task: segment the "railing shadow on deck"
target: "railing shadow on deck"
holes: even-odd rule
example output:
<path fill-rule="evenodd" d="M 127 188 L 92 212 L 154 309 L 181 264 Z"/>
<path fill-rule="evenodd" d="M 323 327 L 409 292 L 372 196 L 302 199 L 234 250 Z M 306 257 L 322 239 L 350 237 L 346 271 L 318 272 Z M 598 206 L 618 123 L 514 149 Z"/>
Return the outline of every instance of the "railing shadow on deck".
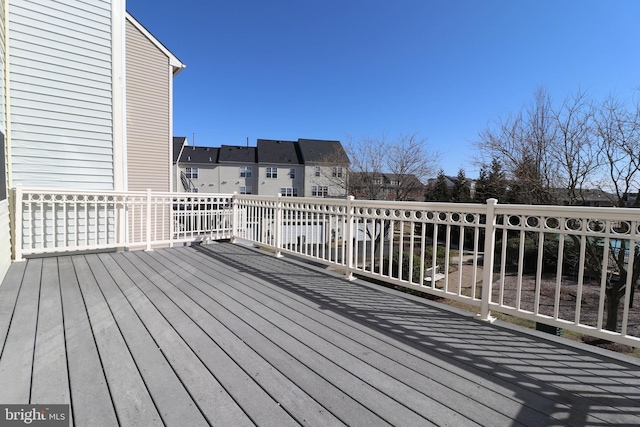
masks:
<path fill-rule="evenodd" d="M 349 282 L 333 274 L 288 260 L 283 261 L 238 245 L 197 245 L 196 250 L 240 271 L 314 303 L 337 318 L 347 319 L 360 326 L 365 333 L 382 334 L 394 345 L 426 361 L 453 371 L 455 375 L 469 378 L 483 387 L 492 388 L 521 403 L 521 408 L 514 421 L 530 425 L 532 416 L 548 416 L 548 422 L 576 425 L 607 423 L 637 424 L 640 419 L 640 408 L 637 404 L 640 394 L 640 364 L 592 352 L 578 345 L 547 340 L 532 333 L 499 327 L 441 307 L 437 304 L 359 281 Z"/>

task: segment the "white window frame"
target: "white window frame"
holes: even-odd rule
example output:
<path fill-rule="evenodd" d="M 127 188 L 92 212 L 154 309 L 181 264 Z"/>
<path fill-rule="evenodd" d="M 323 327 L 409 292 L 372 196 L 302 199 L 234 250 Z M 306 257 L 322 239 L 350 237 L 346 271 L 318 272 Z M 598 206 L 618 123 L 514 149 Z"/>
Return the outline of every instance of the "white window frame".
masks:
<path fill-rule="evenodd" d="M 239 194 L 252 194 L 252 187 L 250 186 L 241 186 L 239 189 Z"/>
<path fill-rule="evenodd" d="M 312 196 L 315 197 L 327 197 L 328 195 L 328 186 L 312 186 Z"/>
<path fill-rule="evenodd" d="M 290 168 L 289 171 L 288 175 L 290 179 L 295 179 L 296 175 L 296 168 Z"/>
<path fill-rule="evenodd" d="M 240 177 L 248 178 L 252 177 L 252 166 L 240 166 Z"/>
<path fill-rule="evenodd" d="M 321 175 L 321 167 L 319 166 L 315 166 L 315 172 L 314 172 L 316 177 L 320 177 Z"/>
<path fill-rule="evenodd" d="M 332 168 L 332 177 L 342 178 L 343 176 L 343 167 L 339 166 L 336 166 Z"/>
<path fill-rule="evenodd" d="M 185 167 L 185 176 L 190 179 L 198 179 L 199 172 L 198 167 Z"/>
<path fill-rule="evenodd" d="M 277 179 L 278 172 L 278 168 L 276 167 L 266 167 L 266 178 L 271 179 Z"/>
<path fill-rule="evenodd" d="M 280 189 L 280 193 L 282 196 L 291 197 L 296 197 L 298 196 L 298 192 L 296 187 L 283 187 Z"/>

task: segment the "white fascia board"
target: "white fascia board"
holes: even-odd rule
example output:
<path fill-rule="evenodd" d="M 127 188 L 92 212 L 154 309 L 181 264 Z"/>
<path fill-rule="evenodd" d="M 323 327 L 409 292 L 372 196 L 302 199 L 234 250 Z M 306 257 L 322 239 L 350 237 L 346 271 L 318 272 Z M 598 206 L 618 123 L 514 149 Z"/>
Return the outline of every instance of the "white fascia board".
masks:
<path fill-rule="evenodd" d="M 126 19 L 130 22 L 146 37 L 160 50 L 169 58 L 169 63 L 172 68 L 172 72 L 173 76 L 177 75 L 180 71 L 186 67 L 186 66 L 154 36 L 140 23 L 128 12 L 126 12 Z"/>

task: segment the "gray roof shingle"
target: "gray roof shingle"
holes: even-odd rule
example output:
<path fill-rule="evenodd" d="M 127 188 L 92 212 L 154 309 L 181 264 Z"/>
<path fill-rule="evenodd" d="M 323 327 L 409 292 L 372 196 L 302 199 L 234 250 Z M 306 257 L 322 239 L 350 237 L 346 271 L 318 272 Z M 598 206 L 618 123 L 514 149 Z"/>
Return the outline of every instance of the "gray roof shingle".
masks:
<path fill-rule="evenodd" d="M 179 158 L 181 149 L 184 144 L 186 144 L 186 137 L 173 137 L 173 163 L 175 164 Z"/>
<path fill-rule="evenodd" d="M 275 140 L 257 139 L 257 158 L 259 163 L 264 164 L 304 164 L 298 149 L 298 144 L 294 141 L 285 141 Z"/>
<path fill-rule="evenodd" d="M 302 162 L 306 164 L 319 163 L 338 163 L 349 164 L 350 162 L 348 157 L 340 141 L 328 140 L 298 139 L 298 144 L 302 158 Z"/>
<path fill-rule="evenodd" d="M 218 162 L 218 158 L 220 149 L 213 147 L 207 147 L 185 146 L 183 150 L 180 159 L 180 163 L 205 164 L 214 164 Z"/>
<path fill-rule="evenodd" d="M 234 146 L 222 145 L 220 148 L 218 161 L 221 163 L 225 162 L 242 163 L 256 163 L 256 147 L 250 147 Z"/>

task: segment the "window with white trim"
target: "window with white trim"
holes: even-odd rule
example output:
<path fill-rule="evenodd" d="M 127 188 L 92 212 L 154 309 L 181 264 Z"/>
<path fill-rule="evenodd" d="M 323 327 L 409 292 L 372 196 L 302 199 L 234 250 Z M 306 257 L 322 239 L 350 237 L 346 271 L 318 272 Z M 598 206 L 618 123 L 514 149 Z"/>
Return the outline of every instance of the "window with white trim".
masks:
<path fill-rule="evenodd" d="M 280 189 L 281 196 L 296 197 L 298 196 L 298 193 L 297 188 L 293 187 L 284 187 Z"/>
<path fill-rule="evenodd" d="M 277 178 L 278 168 L 276 167 L 267 167 L 266 170 L 266 178 Z"/>
<path fill-rule="evenodd" d="M 317 177 L 321 176 L 321 167 L 319 166 L 315 166 L 315 176 Z"/>
<path fill-rule="evenodd" d="M 295 179 L 296 174 L 296 170 L 295 168 L 291 168 L 289 169 L 289 173 L 288 175 L 290 179 Z"/>
<path fill-rule="evenodd" d="M 192 179 L 197 179 L 198 177 L 198 167 L 186 167 L 185 170 L 185 174 L 187 178 Z"/>
<path fill-rule="evenodd" d="M 191 187 L 187 192 L 194 193 L 198 193 L 199 191 L 199 189 L 195 187 Z"/>
<path fill-rule="evenodd" d="M 247 178 L 252 177 L 252 167 L 250 166 L 240 166 L 240 177 L 244 177 Z M 249 194 L 251 193 L 246 193 Z"/>
<path fill-rule="evenodd" d="M 312 196 L 315 197 L 327 197 L 328 193 L 328 186 L 312 186 Z"/>
<path fill-rule="evenodd" d="M 341 178 L 343 175 L 343 168 L 341 167 L 333 167 L 332 172 L 332 177 L 336 177 Z"/>
<path fill-rule="evenodd" d="M 241 186 L 239 190 L 239 194 L 252 194 L 252 187 L 250 186 Z"/>

